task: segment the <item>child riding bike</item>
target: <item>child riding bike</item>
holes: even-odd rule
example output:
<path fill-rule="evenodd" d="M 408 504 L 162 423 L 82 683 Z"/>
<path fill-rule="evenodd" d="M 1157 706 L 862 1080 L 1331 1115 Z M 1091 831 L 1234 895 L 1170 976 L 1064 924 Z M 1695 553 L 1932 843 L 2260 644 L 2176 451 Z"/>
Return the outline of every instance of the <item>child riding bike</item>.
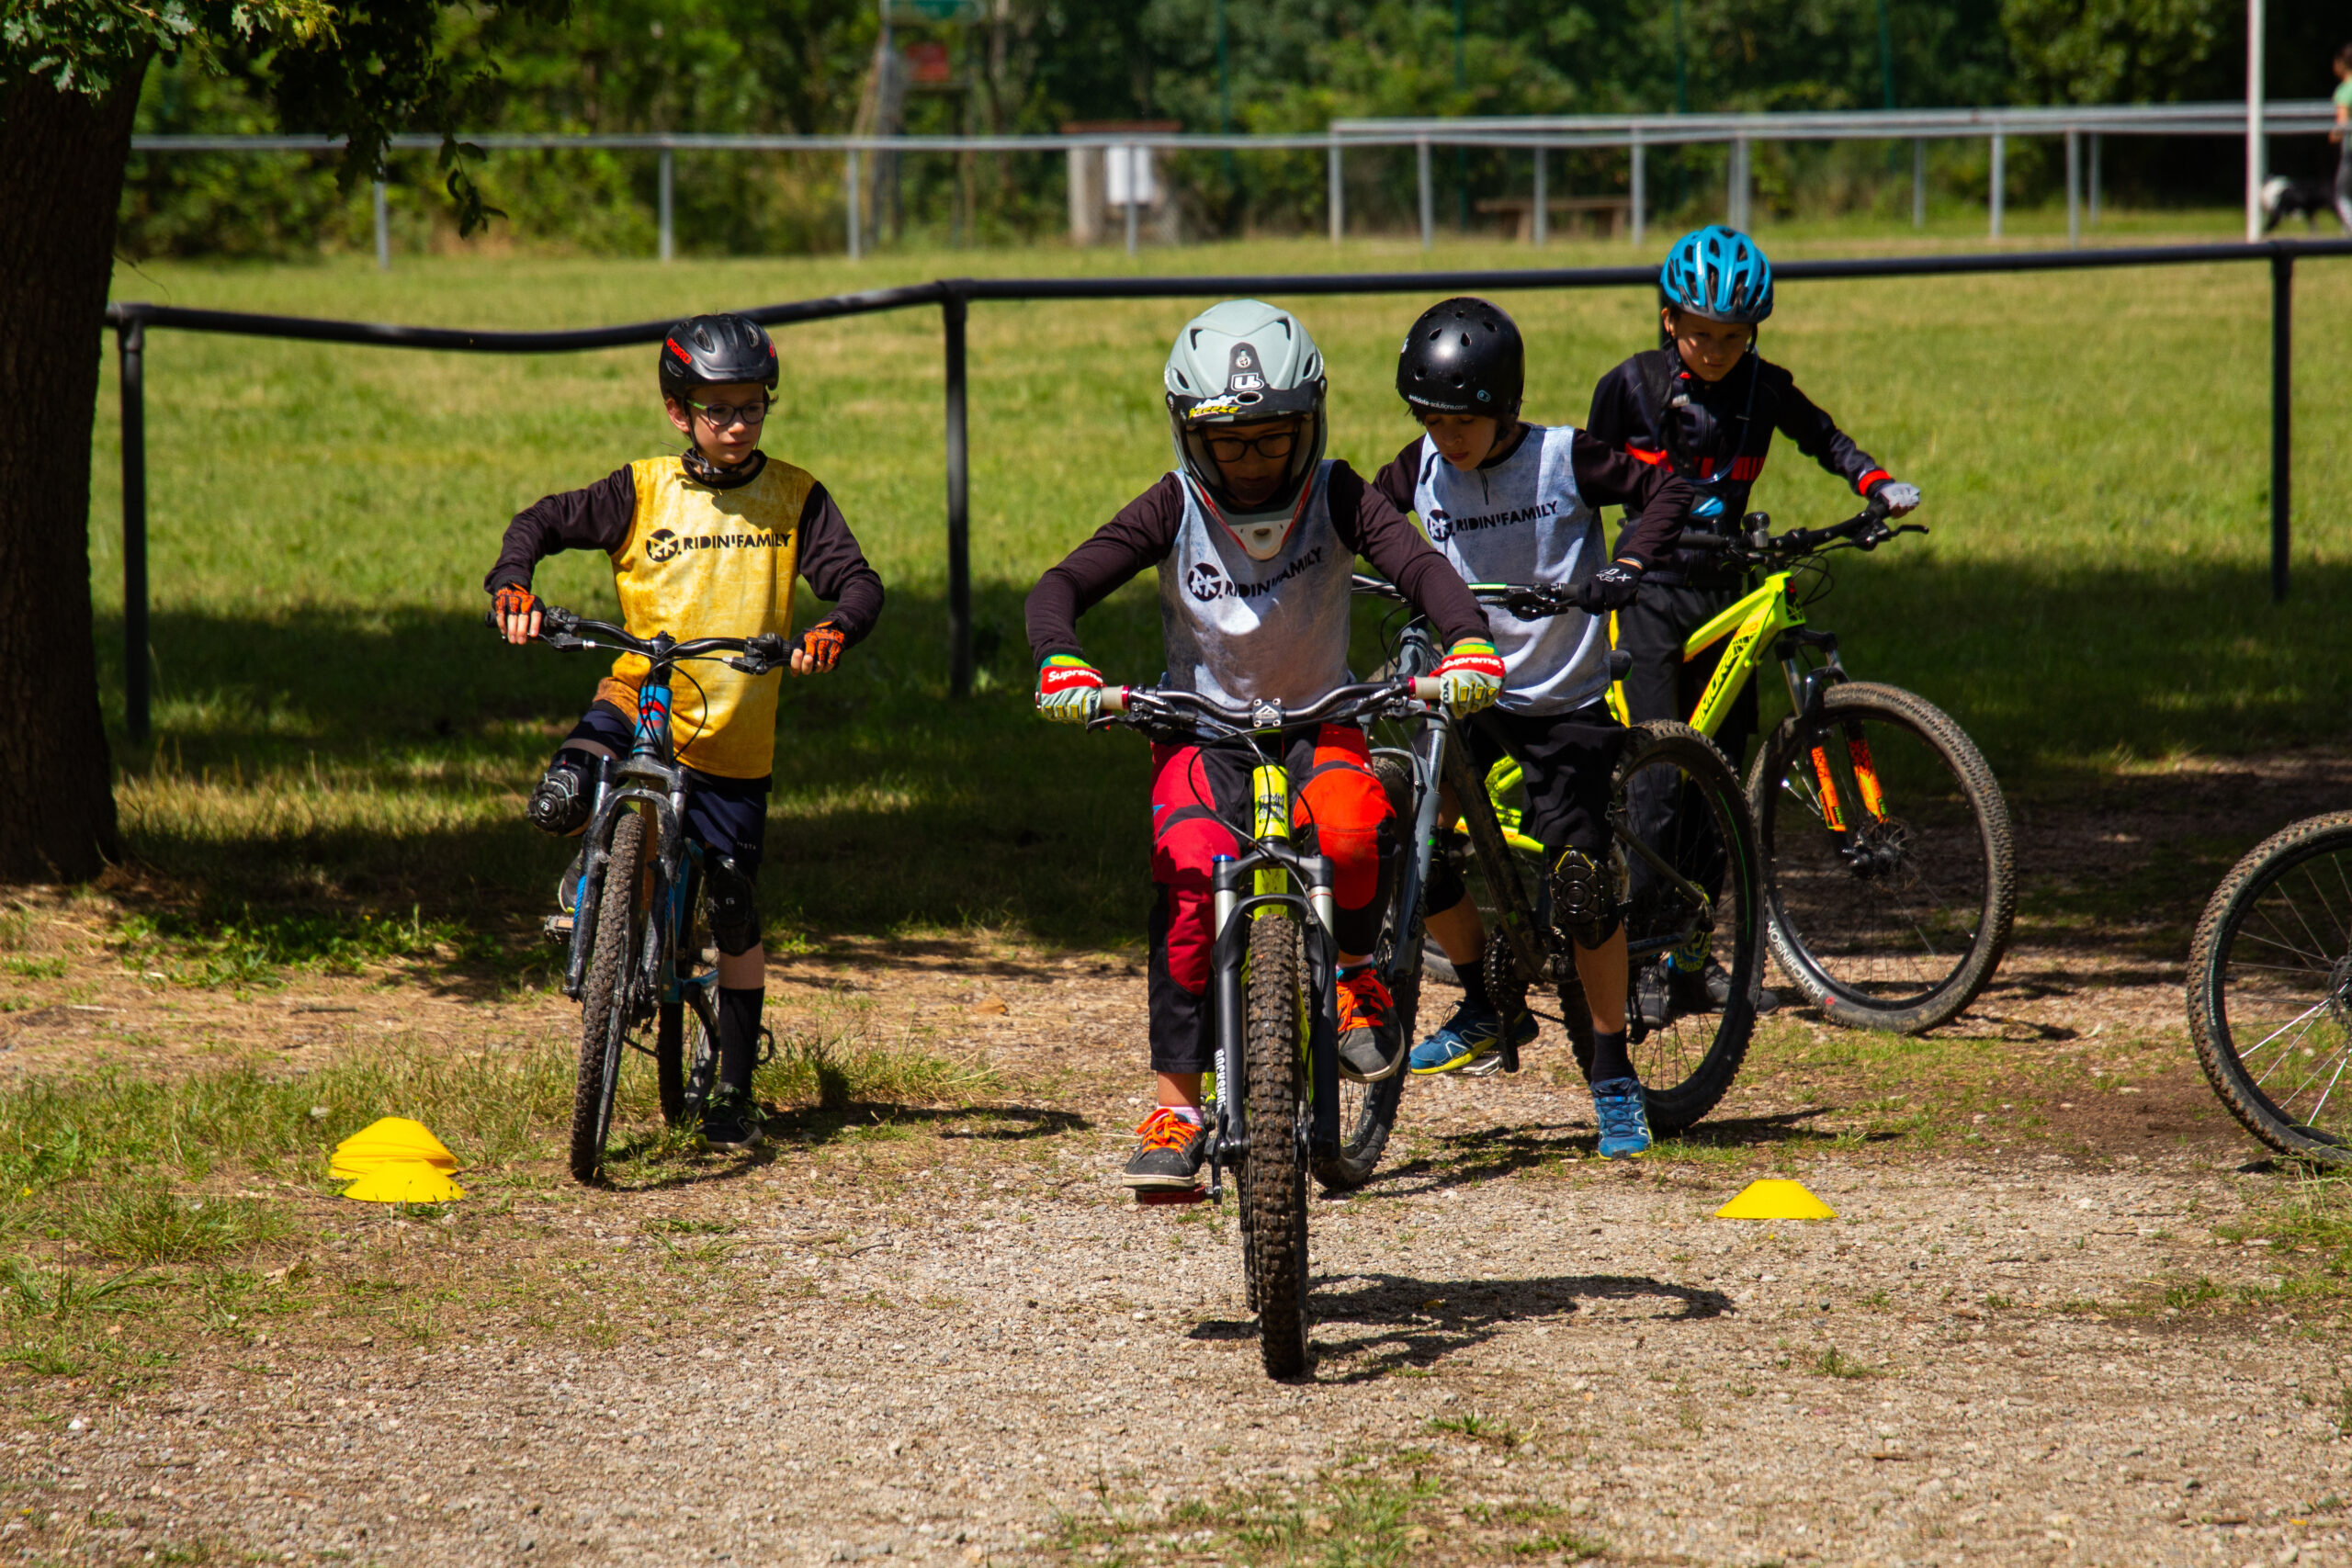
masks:
<path fill-rule="evenodd" d="M 1507 753 L 1521 764 L 1526 797 L 1525 830 L 1543 843 L 1553 920 L 1570 942 L 1592 1019 L 1593 1057 L 1589 1077 L 1605 1157 L 1640 1153 L 1650 1142 L 1642 1089 L 1628 1055 L 1624 1010 L 1628 965 L 1609 818 L 1612 773 L 1626 729 L 1607 708 L 1609 643 L 1605 613 L 1630 604 L 1649 566 L 1673 552 L 1693 490 L 1673 471 L 1639 461 L 1570 426 L 1538 426 L 1521 420 L 1525 355 L 1522 336 L 1509 314 L 1481 299 L 1454 298 L 1430 308 L 1412 324 L 1397 360 L 1396 390 L 1426 432 L 1380 471 L 1374 487 L 1399 509 L 1416 512 L 1440 551 L 1467 581 L 1578 586 L 1584 609 L 1530 622 L 1493 608 L 1488 621 L 1507 670 L 1499 701 L 1461 727 L 1477 775 Z M 1489 1072 L 1501 1064 L 1503 1048 L 1535 1037 L 1532 1014 L 1505 1019 L 1485 986 L 1483 924 L 1452 855 L 1437 856 L 1425 896 L 1426 925 L 1460 976 L 1465 995 L 1450 1018 L 1410 1055 L 1414 1073 Z M 1604 557 L 1598 508 L 1611 503 L 1638 513 L 1612 557 Z"/>
<path fill-rule="evenodd" d="M 1036 705 L 1048 719 L 1084 724 L 1102 711 L 1103 678 L 1082 656 L 1077 618 L 1144 569 L 1158 568 L 1169 685 L 1228 703 L 1272 700 L 1295 708 L 1346 682 L 1351 579 L 1357 556 L 1368 557 L 1438 628 L 1450 651 L 1435 671 L 1447 707 L 1464 714 L 1494 700 L 1505 670 L 1476 599 L 1402 514 L 1344 462 L 1327 458 L 1326 378 L 1322 357 L 1302 322 L 1278 307 L 1243 299 L 1213 306 L 1180 333 L 1163 373 L 1177 467 L 1044 575 L 1026 603 L 1026 630 L 1040 665 Z M 1211 964 L 1212 859 L 1238 853 L 1251 818 L 1250 749 L 1154 744 L 1152 800 L 1154 904 L 1148 925 L 1149 1044 L 1158 1094 L 1122 1181 L 1138 1191 L 1193 1190 L 1205 1152 L 1201 1079 L 1215 1061 L 1204 996 Z M 1367 963 L 1378 935 L 1396 840 L 1387 795 L 1371 770 L 1368 742 L 1361 728 L 1331 725 L 1296 728 L 1286 739 L 1295 826 L 1310 830 L 1335 874 L 1341 1071 L 1367 1079 L 1385 1075 L 1403 1048 L 1387 988 Z"/>
<path fill-rule="evenodd" d="M 663 338 L 658 380 L 669 421 L 689 442 L 681 455 L 637 460 L 584 489 L 547 496 L 514 516 L 485 583 L 505 637 L 519 646 L 539 634 L 542 608 L 530 589 L 537 562 L 567 548 L 597 548 L 611 557 L 624 625 L 638 637 L 751 637 L 790 633 L 796 574 L 836 607 L 801 637 L 789 660 L 796 676 L 827 671 L 873 628 L 885 592 L 826 489 L 806 471 L 763 453 L 759 443 L 780 373 L 770 334 L 746 317 L 727 312 L 682 320 Z M 751 1089 L 763 1007 L 764 955 L 753 884 L 763 854 L 766 803 L 774 764 L 778 675 L 750 676 L 712 662 L 679 678 L 672 709 L 678 757 L 690 783 L 684 830 L 703 848 L 710 924 L 718 950 L 718 1083 L 702 1111 L 702 1140 L 715 1150 L 751 1149 L 763 1140 Z M 559 838 L 579 834 L 588 822 L 600 767 L 630 750 L 647 660 L 631 653 L 618 659 L 531 795 L 525 815 L 537 828 Z"/>
<path fill-rule="evenodd" d="M 1587 427 L 1595 437 L 1639 462 L 1673 471 L 1694 488 L 1684 535 L 1704 538 L 1662 556 L 1645 571 L 1631 602 L 1616 611 L 1616 645 L 1633 659 L 1623 686 L 1629 720 L 1687 719 L 1713 673 L 1724 643 L 1687 662 L 1682 653 L 1688 636 L 1734 602 L 1746 588 L 1745 571 L 1704 543 L 1736 537 L 1777 431 L 1864 498 L 1883 499 L 1893 517 L 1904 516 L 1921 502 L 1917 487 L 1896 480 L 1796 387 L 1792 373 L 1757 353 L 1758 327 L 1775 307 L 1771 265 L 1747 235 L 1711 224 L 1686 234 L 1670 248 L 1660 273 L 1660 348 L 1634 355 L 1603 376 L 1595 388 Z M 1669 1013 L 1721 1010 L 1729 980 L 1718 962 L 1702 971 L 1673 981 L 1682 994 L 1638 998 L 1635 1004 L 1661 1026 Z M 1758 727 L 1756 685 L 1745 685 L 1713 738 L 1737 772 Z M 1770 1011 L 1778 998 L 1764 990 L 1756 1010 Z"/>

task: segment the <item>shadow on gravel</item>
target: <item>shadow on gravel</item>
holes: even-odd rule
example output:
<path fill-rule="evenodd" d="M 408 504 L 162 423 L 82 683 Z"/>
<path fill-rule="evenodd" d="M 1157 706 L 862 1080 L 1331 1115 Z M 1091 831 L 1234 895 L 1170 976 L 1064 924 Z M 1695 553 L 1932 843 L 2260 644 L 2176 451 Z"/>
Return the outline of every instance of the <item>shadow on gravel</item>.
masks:
<path fill-rule="evenodd" d="M 1645 1276 L 1577 1275 L 1470 1282 L 1429 1280 L 1396 1275 L 1371 1274 L 1346 1276 L 1340 1289 L 1320 1284 L 1311 1296 L 1319 1348 L 1325 1356 L 1361 1356 L 1366 1359 L 1329 1380 L 1340 1383 L 1367 1382 L 1406 1369 L 1426 1368 L 1446 1356 L 1491 1340 L 1513 1322 L 1563 1318 L 1579 1310 L 1580 1302 L 1656 1300 L 1663 1309 L 1656 1315 L 1665 1321 L 1698 1321 L 1734 1313 L 1731 1299 L 1717 1291 L 1679 1285 Z M 1195 1337 L 1222 1337 L 1208 1331 L 1227 1325 L 1204 1324 Z"/>
<path fill-rule="evenodd" d="M 1535 1123 L 1474 1133 L 1445 1134 L 1437 1140 L 1444 1152 L 1434 1157 L 1414 1160 L 1380 1172 L 1363 1187 L 1342 1194 L 1326 1194 L 1327 1200 L 1363 1197 L 1409 1198 L 1470 1183 L 1509 1176 L 1568 1157 L 1594 1155 L 1598 1135 L 1585 1123 Z M 1826 1145 L 1838 1136 L 1801 1124 L 1835 1109 L 1818 1105 L 1774 1114 L 1710 1120 L 1660 1141 L 1664 1157 L 1670 1160 L 1678 1145 L 1707 1149 Z"/>
<path fill-rule="evenodd" d="M 812 1148 L 845 1142 L 908 1136 L 914 1126 L 978 1122 L 981 1126 L 946 1126 L 936 1134 L 944 1138 L 1000 1142 L 1018 1142 L 1090 1130 L 1091 1123 L 1075 1112 L 1021 1104 L 932 1107 L 860 1101 L 838 1106 L 766 1111 L 763 1123 L 768 1136 L 766 1145 L 752 1156 L 704 1160 L 615 1183 L 631 1191 L 663 1191 L 737 1179 L 772 1163 L 784 1147 Z M 658 1130 L 614 1145 L 606 1156 L 609 1165 L 621 1165 L 639 1156 L 657 1154 L 673 1134 Z"/>

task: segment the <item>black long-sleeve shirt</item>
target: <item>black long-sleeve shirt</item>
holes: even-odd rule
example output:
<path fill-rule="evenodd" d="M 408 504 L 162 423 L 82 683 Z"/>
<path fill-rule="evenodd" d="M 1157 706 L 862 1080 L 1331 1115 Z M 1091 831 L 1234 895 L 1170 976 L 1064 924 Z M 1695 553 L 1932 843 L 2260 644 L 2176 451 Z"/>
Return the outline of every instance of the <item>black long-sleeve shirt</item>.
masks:
<path fill-rule="evenodd" d="M 587 488 L 548 495 L 515 515 L 506 529 L 498 558 L 483 581 L 490 592 L 509 584 L 530 586 L 537 562 L 564 549 L 594 549 L 611 554 L 628 543 L 634 520 L 637 492 L 633 471 L 626 466 Z M 868 635 L 883 608 L 884 589 L 826 488 L 819 482 L 811 487 L 799 516 L 797 570 L 817 594 L 836 606 L 825 618 L 842 630 L 851 646 Z"/>
<path fill-rule="evenodd" d="M 1186 504 L 1180 478 L 1170 472 L 1043 575 L 1025 603 L 1025 621 L 1033 653 L 1039 661 L 1057 653 L 1080 654 L 1076 625 L 1080 616 L 1135 576 L 1169 558 L 1183 523 Z M 1428 616 L 1447 645 L 1461 638 L 1490 636 L 1485 614 L 1453 569 L 1420 535 L 1403 513 L 1343 461 L 1333 464 L 1326 487 L 1329 515 L 1341 544 L 1395 582 L 1408 602 Z"/>
<path fill-rule="evenodd" d="M 1787 434 L 1804 454 L 1863 493 L 1890 475 L 1795 386 L 1792 373 L 1751 352 L 1721 380 L 1710 383 L 1689 372 L 1675 349 L 1668 347 L 1633 355 L 1603 376 L 1596 386 L 1587 427 L 1599 440 L 1645 464 L 1672 468 L 1663 400 L 1679 422 L 1679 448 L 1693 482 L 1693 520 L 1708 533 L 1736 532 L 1777 432 Z M 1680 550 L 1653 566 L 1649 576 L 1662 582 L 1708 579 L 1723 571 L 1719 557 Z M 1620 554 L 1639 529 L 1633 525 L 1620 538 Z M 1652 397 L 1653 384 L 1667 389 L 1662 400 Z"/>
<path fill-rule="evenodd" d="M 1578 495 L 1590 506 L 1621 505 L 1627 509 L 1629 523 L 1611 558 L 1631 558 L 1646 568 L 1675 550 L 1693 493 L 1690 484 L 1667 467 L 1640 459 L 1580 429 L 1571 439 L 1571 468 Z M 1400 512 L 1413 512 L 1419 478 L 1423 442 L 1416 438 L 1376 475 L 1373 486 Z M 1511 441 L 1500 444 L 1481 467 L 1490 468 L 1510 460 L 1536 428 L 1521 421 Z"/>

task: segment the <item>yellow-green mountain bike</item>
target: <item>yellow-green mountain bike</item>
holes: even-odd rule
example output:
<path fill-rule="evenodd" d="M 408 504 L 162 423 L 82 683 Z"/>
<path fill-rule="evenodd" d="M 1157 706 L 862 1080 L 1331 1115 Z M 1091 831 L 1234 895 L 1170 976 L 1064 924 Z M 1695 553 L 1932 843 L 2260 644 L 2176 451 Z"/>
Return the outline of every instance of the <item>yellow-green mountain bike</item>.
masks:
<path fill-rule="evenodd" d="M 1758 586 L 1690 635 L 1682 656 L 1688 661 L 1729 640 L 1688 723 L 1712 739 L 1747 681 L 1770 659 L 1780 664 L 1793 712 L 1764 739 L 1747 783 L 1762 866 L 1767 938 L 1774 958 L 1809 1001 L 1844 1026 L 1916 1034 L 1956 1017 L 1987 985 L 2011 937 L 2017 887 L 2010 821 L 1999 786 L 1977 748 L 1951 718 L 1916 694 L 1848 676 L 1833 634 L 1808 626 L 1805 611 L 1831 584 L 1817 558 L 1839 549 L 1871 550 L 1919 525 L 1892 526 L 1877 502 L 1857 516 L 1827 527 L 1771 534 L 1766 513 L 1749 513 L 1739 536 L 1721 542 L 1729 558 L 1765 573 Z M 1621 717 L 1626 712 L 1622 683 L 1611 694 Z"/>

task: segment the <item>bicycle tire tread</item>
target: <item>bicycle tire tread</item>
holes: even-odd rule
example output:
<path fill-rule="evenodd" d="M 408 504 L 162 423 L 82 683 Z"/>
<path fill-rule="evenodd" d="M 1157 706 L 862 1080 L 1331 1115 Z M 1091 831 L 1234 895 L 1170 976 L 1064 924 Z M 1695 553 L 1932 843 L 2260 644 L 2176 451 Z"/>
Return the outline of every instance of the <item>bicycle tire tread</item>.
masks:
<path fill-rule="evenodd" d="M 645 822 L 639 813 L 625 811 L 614 829 L 610 857 L 600 894 L 594 945 L 583 991 L 580 1043 L 570 1136 L 570 1168 L 576 1181 L 594 1185 L 600 1178 L 608 1114 L 605 1100 L 605 1082 L 616 1011 L 622 1002 L 622 985 L 634 944 L 630 939 Z"/>
<path fill-rule="evenodd" d="M 1306 1369 L 1308 1336 L 1306 1320 L 1306 1173 L 1296 1130 L 1301 1100 L 1299 987 L 1301 970 L 1298 933 L 1291 919 L 1278 915 L 1252 922 L 1244 1033 L 1249 1148 L 1238 1182 L 1251 1244 L 1245 1254 L 1260 1322 L 1261 1359 L 1269 1377 L 1295 1378 Z"/>

